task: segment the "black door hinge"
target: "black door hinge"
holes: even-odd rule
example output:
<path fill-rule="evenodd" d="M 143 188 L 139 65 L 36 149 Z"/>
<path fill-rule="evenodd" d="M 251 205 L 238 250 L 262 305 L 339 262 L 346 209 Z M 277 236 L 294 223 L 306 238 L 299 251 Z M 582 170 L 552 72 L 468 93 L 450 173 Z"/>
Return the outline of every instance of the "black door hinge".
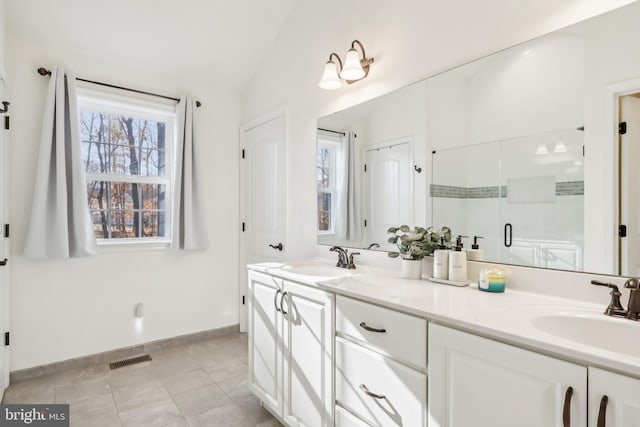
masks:
<path fill-rule="evenodd" d="M 620 123 L 619 124 L 619 134 L 622 135 L 626 134 L 627 132 L 627 122 L 622 122 Z"/>
<path fill-rule="evenodd" d="M 242 299 L 242 304 L 245 305 L 245 297 L 243 294 Z"/>
<path fill-rule="evenodd" d="M 364 223 L 364 227 L 367 227 L 367 221 L 365 218 Z"/>
<path fill-rule="evenodd" d="M 10 228 L 9 224 L 5 224 L 4 227 L 4 236 L 5 238 L 9 238 L 10 236 Z"/>
<path fill-rule="evenodd" d="M 10 128 L 10 118 L 9 116 L 5 116 L 4 124 L 4 128 L 7 130 L 11 129 Z"/>
<path fill-rule="evenodd" d="M 364 164 L 364 172 L 367 172 L 367 166 L 368 165 Z"/>
<path fill-rule="evenodd" d="M 627 236 L 627 226 L 625 225 L 619 225 L 618 230 L 618 234 L 620 238 L 628 237 Z"/>
<path fill-rule="evenodd" d="M 245 232 L 245 222 L 242 222 L 242 232 Z"/>
<path fill-rule="evenodd" d="M 5 332 L 4 336 L 5 346 L 9 346 L 10 344 L 10 332 Z"/>
<path fill-rule="evenodd" d="M 584 158 L 585 154 L 585 147 L 583 144 L 582 149 L 582 155 Z"/>
<path fill-rule="evenodd" d="M 243 160 L 245 157 L 245 149 L 242 149 L 241 154 Z"/>

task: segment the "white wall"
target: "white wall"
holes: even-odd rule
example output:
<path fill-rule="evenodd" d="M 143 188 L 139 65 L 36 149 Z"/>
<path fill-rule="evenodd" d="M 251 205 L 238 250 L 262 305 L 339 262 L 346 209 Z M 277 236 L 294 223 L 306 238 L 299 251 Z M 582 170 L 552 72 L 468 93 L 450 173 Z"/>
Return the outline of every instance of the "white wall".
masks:
<path fill-rule="evenodd" d="M 4 165 L 8 165 L 7 156 L 7 132 L 3 128 L 0 132 L 0 224 L 8 222 L 7 211 L 7 193 L 8 185 L 7 181 L 8 175 Z M 9 284 L 11 263 L 1 268 L 0 273 L 0 333 L 8 330 L 10 325 L 9 320 Z M 4 347 L 0 349 L 0 401 L 2 398 L 4 390 L 8 385 L 9 377 L 10 352 L 8 348 Z M 5 36 L 6 20 L 3 0 L 0 0 L 0 77 L 6 80 L 5 61 Z M 0 259 L 8 258 L 9 245 L 8 240 L 2 235 L 0 238 Z M 5 85 L 0 79 L 0 101 L 7 101 Z M 0 117 L 3 120 L 4 114 Z"/>
<path fill-rule="evenodd" d="M 347 2 L 329 0 L 321 2 L 298 2 L 276 42 L 244 92 L 242 107 L 242 120 L 246 121 L 280 105 L 287 104 L 290 112 L 289 145 L 290 178 L 288 200 L 290 235 L 297 237 L 288 244 L 294 257 L 312 255 L 315 239 L 315 201 L 314 160 L 316 119 L 399 88 L 433 74 L 631 2 L 627 0 L 601 2 L 592 0 L 573 0 L 560 3 L 554 0 L 515 2 L 508 0 L 487 0 L 480 2 L 457 0 L 447 2 L 404 0 L 389 2 L 382 0 L 356 0 Z M 363 42 L 368 55 L 375 58 L 368 79 L 335 91 L 325 91 L 316 87 L 326 58 L 333 50 L 343 56 L 351 41 L 356 38 Z"/>
<path fill-rule="evenodd" d="M 8 34 L 8 71 L 11 79 L 12 135 L 11 175 L 12 253 L 11 313 L 12 335 L 12 371 L 154 340 L 237 324 L 239 320 L 238 307 L 238 223 L 238 154 L 239 94 L 193 82 L 189 75 L 171 78 L 142 71 L 133 64 L 113 64 L 60 47 L 35 45 Z M 30 210 L 43 101 L 48 81 L 35 72 L 38 66 L 52 67 L 63 65 L 75 71 L 78 76 L 175 96 L 191 93 L 204 103 L 197 111 L 197 132 L 207 164 L 205 175 L 211 249 L 201 252 L 142 251 L 110 253 L 89 258 L 54 261 L 31 261 L 21 257 Z M 141 324 L 134 322 L 133 307 L 135 302 L 144 302 L 145 314 Z"/>

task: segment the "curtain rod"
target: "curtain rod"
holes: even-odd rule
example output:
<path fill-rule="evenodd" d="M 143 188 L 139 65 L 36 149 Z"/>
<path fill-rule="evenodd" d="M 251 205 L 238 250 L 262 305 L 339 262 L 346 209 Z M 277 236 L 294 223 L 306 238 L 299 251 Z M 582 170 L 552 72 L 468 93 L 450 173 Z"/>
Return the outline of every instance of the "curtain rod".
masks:
<path fill-rule="evenodd" d="M 328 132 L 333 133 L 339 134 L 344 136 L 347 135 L 343 132 L 340 132 L 328 129 L 320 128 L 316 128 L 319 130 Z"/>
<path fill-rule="evenodd" d="M 89 83 L 112 88 L 129 91 L 132 92 L 161 98 L 171 100 L 178 102 L 181 101 L 177 98 L 145 91 L 130 88 L 114 85 L 107 83 L 90 80 L 76 77 L 76 80 Z M 41 67 L 36 70 L 41 76 L 52 75 L 51 71 L 44 68 L 45 67 Z M 200 107 L 202 105 L 200 101 L 196 101 L 196 107 Z"/>

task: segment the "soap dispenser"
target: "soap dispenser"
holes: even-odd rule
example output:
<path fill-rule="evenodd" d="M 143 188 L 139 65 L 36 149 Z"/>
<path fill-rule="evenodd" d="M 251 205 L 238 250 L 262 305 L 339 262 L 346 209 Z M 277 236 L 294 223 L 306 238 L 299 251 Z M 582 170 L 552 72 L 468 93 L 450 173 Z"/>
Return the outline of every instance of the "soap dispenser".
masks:
<path fill-rule="evenodd" d="M 449 254 L 451 251 L 447 249 L 444 241 L 444 237 L 441 237 L 439 248 L 434 251 L 433 272 L 433 277 L 436 279 L 448 280 L 449 258 Z"/>
<path fill-rule="evenodd" d="M 456 282 L 467 282 L 467 262 L 466 251 L 463 250 L 462 238 L 468 236 L 457 236 L 455 250 L 449 253 L 448 280 Z"/>
<path fill-rule="evenodd" d="M 484 254 L 483 250 L 479 248 L 478 239 L 483 239 L 483 237 L 479 236 L 474 236 L 473 241 L 473 243 L 471 249 L 467 249 L 467 260 L 472 261 L 483 261 L 484 259 Z"/>

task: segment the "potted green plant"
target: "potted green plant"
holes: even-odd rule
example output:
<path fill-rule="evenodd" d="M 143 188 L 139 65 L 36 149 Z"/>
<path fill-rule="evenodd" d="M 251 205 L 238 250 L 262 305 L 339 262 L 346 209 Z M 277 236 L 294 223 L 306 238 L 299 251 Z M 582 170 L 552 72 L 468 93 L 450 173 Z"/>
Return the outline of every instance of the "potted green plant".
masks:
<path fill-rule="evenodd" d="M 398 251 L 389 252 L 388 256 L 392 258 L 402 257 L 402 269 L 401 276 L 404 278 L 421 279 L 421 271 L 422 259 L 426 256 L 433 254 L 434 250 L 438 248 L 442 242 L 449 247 L 451 240 L 451 231 L 447 226 L 440 229 L 432 226 L 427 228 L 419 227 L 410 228 L 406 225 L 388 228 L 387 232 L 392 235 L 387 242 L 397 245 Z"/>

